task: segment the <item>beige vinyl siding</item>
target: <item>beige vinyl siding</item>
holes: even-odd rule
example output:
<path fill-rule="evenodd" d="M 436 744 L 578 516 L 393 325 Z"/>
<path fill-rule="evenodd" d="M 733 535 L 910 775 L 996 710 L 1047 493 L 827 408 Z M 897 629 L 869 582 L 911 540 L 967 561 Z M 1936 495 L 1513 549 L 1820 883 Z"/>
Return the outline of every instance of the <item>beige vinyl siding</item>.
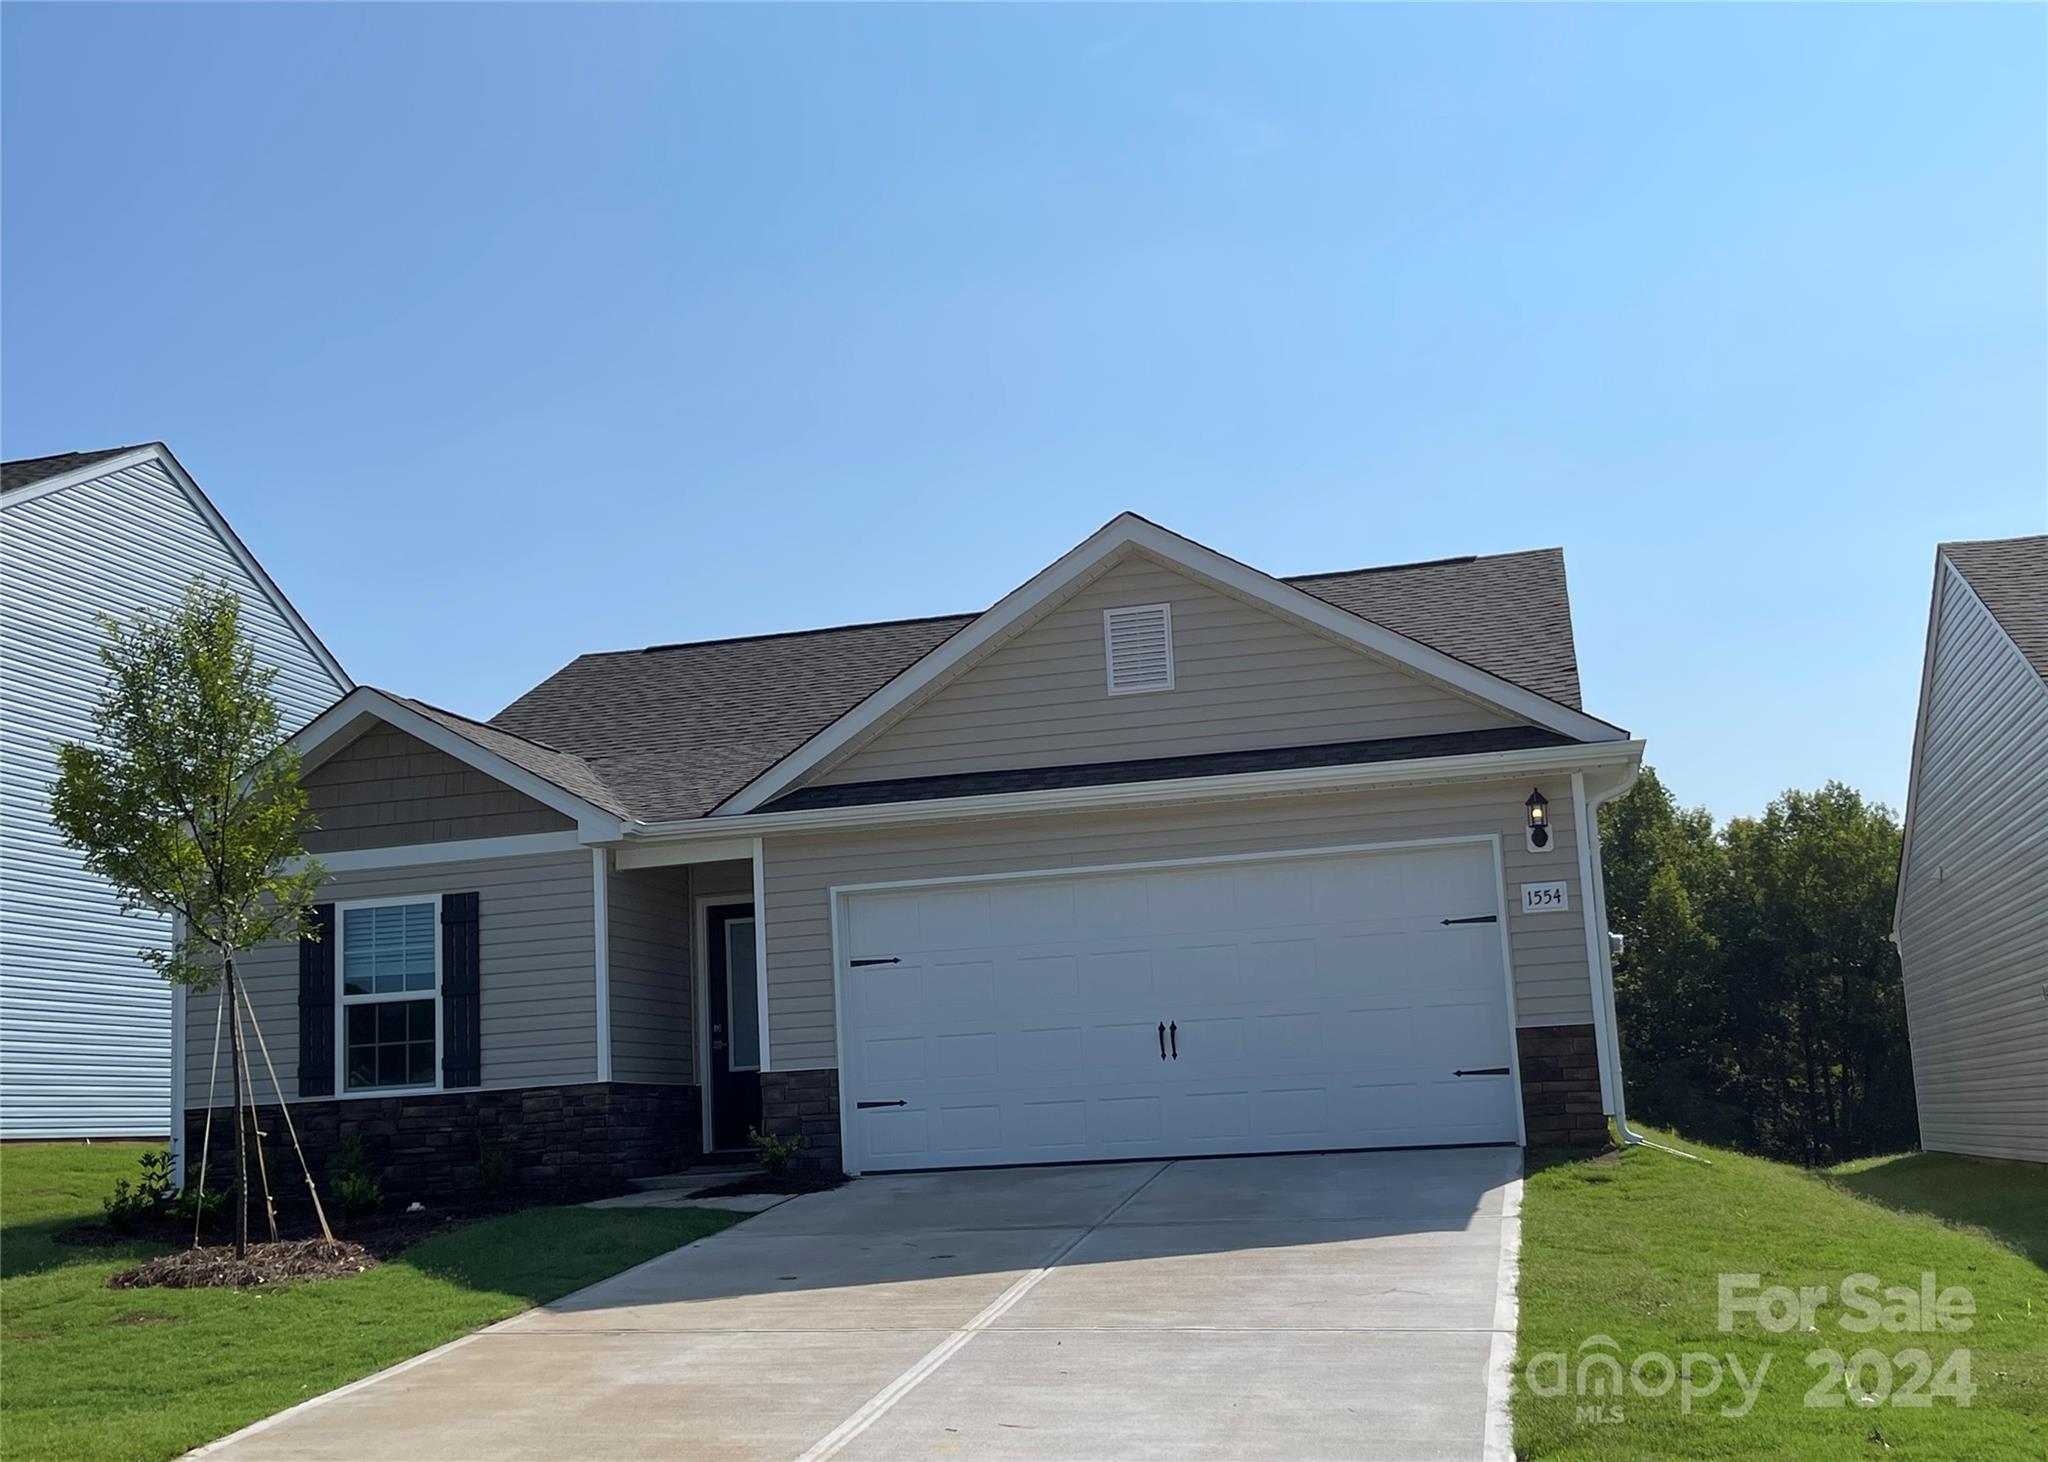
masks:
<path fill-rule="evenodd" d="M 2048 1163 L 2048 901 L 2048 821 L 2048 687 L 1956 572 L 1944 563 L 1940 572 L 1935 646 L 1922 722 L 1898 931 L 1923 1148 Z"/>
<path fill-rule="evenodd" d="M 474 891 L 479 893 L 482 1085 L 489 1088 L 593 1081 L 597 1078 L 593 866 L 588 850 L 559 854 L 332 874 L 318 897 L 322 903 Z M 240 965 L 280 1079 L 295 1098 L 298 1045 L 298 951 L 295 942 L 277 942 L 249 952 Z M 195 993 L 189 998 L 186 1023 L 187 1101 L 194 1107 L 206 1103 L 217 1016 L 217 996 Z M 260 1101 L 273 1099 L 258 1053 L 249 1058 Z M 223 1046 L 219 1102 L 225 1102 L 227 1070 Z"/>
<path fill-rule="evenodd" d="M 691 884 L 693 895 L 723 895 L 728 894 L 751 895 L 753 887 L 753 870 L 751 860 L 734 860 L 694 865 L 691 870 Z"/>
<path fill-rule="evenodd" d="M 572 830 L 573 820 L 397 728 L 379 723 L 305 776 L 304 784 L 319 827 L 306 837 L 307 850 L 317 853 Z"/>
<path fill-rule="evenodd" d="M 1555 834 L 1553 851 L 1531 855 L 1523 845 L 1525 782 L 1477 784 L 1375 793 L 1242 800 L 1204 806 L 982 820 L 944 826 L 769 839 L 764 850 L 768 926 L 769 1007 L 773 1065 L 778 1069 L 837 1064 L 829 892 L 834 886 L 1433 839 L 1456 835 L 1499 834 L 1502 840 L 1518 1025 L 1535 1026 L 1590 1022 L 1592 1005 L 1568 776 L 1546 778 Z M 1520 914 L 1518 885 L 1521 881 L 1566 882 L 1572 905 L 1567 913 Z"/>
<path fill-rule="evenodd" d="M 1096 580 L 813 781 L 827 783 L 1022 768 L 1498 728 L 1520 723 L 1140 556 L 1132 556 Z M 1175 681 L 1173 690 L 1109 696 L 1102 613 L 1110 607 L 1170 603 Z"/>
<path fill-rule="evenodd" d="M 617 1081 L 688 1085 L 692 1080 L 691 900 L 688 868 L 677 867 L 611 871 L 608 877 L 609 1000 L 612 1020 L 612 1076 Z"/>

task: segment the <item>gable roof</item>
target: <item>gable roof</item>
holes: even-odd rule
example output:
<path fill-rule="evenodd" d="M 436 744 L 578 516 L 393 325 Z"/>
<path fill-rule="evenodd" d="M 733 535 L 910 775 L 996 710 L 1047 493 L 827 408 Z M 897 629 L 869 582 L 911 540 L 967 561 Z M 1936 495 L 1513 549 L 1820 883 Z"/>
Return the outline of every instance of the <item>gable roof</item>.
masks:
<path fill-rule="evenodd" d="M 490 726 L 574 752 L 638 818 L 655 823 L 699 817 L 724 803 L 984 616 L 959 614 L 581 656 L 492 718 Z M 1557 548 L 1310 575 L 1270 583 L 1409 639 L 1577 716 L 1581 700 L 1562 555 Z"/>
<path fill-rule="evenodd" d="M 373 719 L 396 727 L 576 820 L 583 829 L 617 834 L 633 813 L 581 757 L 417 700 L 371 686 L 356 686 L 291 739 L 308 772 L 353 742 L 365 723 Z"/>
<path fill-rule="evenodd" d="M 353 680 L 202 489 L 163 442 L 150 442 L 129 446 L 19 460 L 0 465 L 0 507 L 12 512 L 23 510 L 50 495 L 136 467 L 156 466 L 183 496 L 332 679 L 344 692 L 354 686 Z"/>
<path fill-rule="evenodd" d="M 2048 681 L 2048 534 L 2019 538 L 1942 543 L 1939 554 L 1954 566 L 2003 630 L 2012 638 L 2036 673 Z"/>
<path fill-rule="evenodd" d="M 146 443 L 85 452 L 71 452 L 36 458 L 22 459 L 0 463 L 0 492 L 11 491 L 115 457 L 143 449 L 154 444 Z"/>

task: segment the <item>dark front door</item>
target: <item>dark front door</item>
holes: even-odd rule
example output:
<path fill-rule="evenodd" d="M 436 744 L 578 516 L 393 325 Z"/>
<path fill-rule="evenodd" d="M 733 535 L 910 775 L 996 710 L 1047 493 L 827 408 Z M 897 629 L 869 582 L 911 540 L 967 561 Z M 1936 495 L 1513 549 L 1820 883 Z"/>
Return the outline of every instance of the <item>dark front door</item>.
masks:
<path fill-rule="evenodd" d="M 707 1011 L 709 1027 L 711 1126 L 714 1149 L 746 1148 L 749 1129 L 758 1125 L 761 1117 L 760 1068 L 761 1021 L 757 987 L 754 909 L 750 904 L 712 905 L 707 910 Z"/>

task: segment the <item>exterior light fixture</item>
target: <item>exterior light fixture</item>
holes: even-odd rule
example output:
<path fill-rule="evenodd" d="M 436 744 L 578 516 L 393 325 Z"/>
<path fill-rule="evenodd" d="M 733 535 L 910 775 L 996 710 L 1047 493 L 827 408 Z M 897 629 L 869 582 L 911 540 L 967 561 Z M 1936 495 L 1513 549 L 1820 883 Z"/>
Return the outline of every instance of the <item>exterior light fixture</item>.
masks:
<path fill-rule="evenodd" d="M 1548 850 L 1551 844 L 1551 835 L 1548 820 L 1548 801 L 1538 789 L 1533 791 L 1525 804 L 1527 811 L 1527 845 L 1530 850 L 1539 852 Z"/>

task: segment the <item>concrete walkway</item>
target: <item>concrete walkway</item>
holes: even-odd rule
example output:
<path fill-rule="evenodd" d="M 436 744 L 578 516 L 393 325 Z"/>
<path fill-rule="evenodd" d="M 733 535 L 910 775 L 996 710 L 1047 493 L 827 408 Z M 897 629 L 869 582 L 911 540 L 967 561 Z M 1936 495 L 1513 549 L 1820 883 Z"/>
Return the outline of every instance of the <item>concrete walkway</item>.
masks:
<path fill-rule="evenodd" d="M 880 1177 L 784 1203 L 732 1229 L 238 1434 L 209 1452 L 242 1459 L 806 1458 L 1505 1458 L 1504 1379 L 1512 1340 L 1518 1156 L 1512 1149 L 1466 1149 L 1145 1163 Z"/>

